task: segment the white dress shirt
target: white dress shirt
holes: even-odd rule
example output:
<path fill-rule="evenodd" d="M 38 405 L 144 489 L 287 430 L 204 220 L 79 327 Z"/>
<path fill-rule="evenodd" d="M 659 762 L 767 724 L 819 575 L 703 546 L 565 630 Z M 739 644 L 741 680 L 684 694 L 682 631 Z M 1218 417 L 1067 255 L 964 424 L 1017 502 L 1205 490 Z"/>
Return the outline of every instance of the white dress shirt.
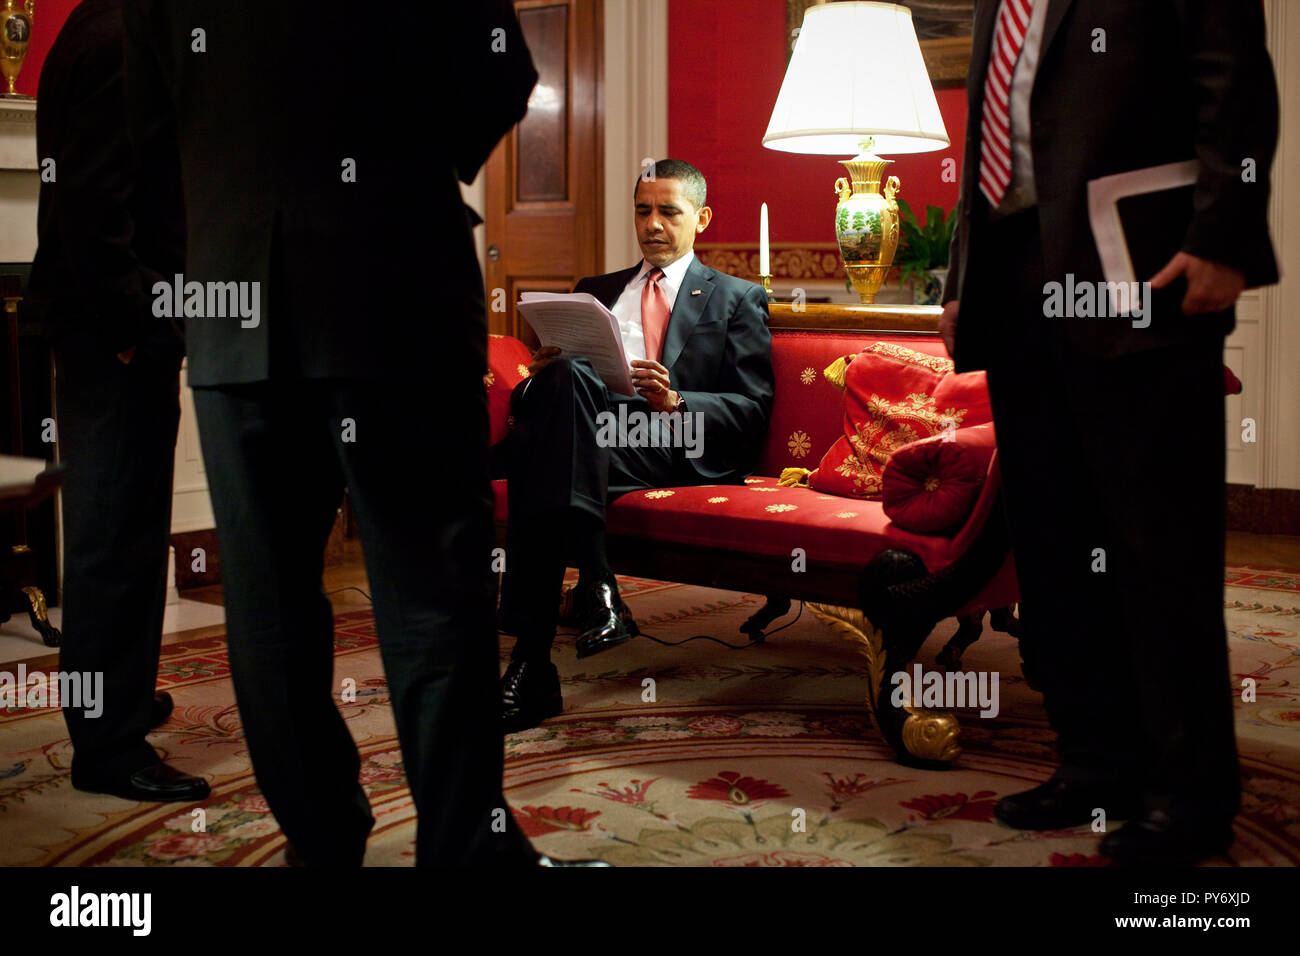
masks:
<path fill-rule="evenodd" d="M 1048 0 L 1034 0 L 1022 50 L 1015 67 L 1009 92 L 1009 110 L 1012 168 L 1012 177 L 1006 193 L 996 211 L 998 218 L 1037 204 L 1037 198 L 1033 170 L 1030 117 L 1030 100 L 1040 56 Z"/>
<path fill-rule="evenodd" d="M 618 322 L 626 356 L 629 362 L 646 358 L 644 336 L 641 318 L 641 295 L 647 281 L 647 274 L 655 267 L 643 260 L 640 270 L 625 287 L 611 310 Z M 663 268 L 664 275 L 659 284 L 667 298 L 670 314 L 673 308 L 687 269 L 695 257 L 693 251 L 689 252 Z"/>

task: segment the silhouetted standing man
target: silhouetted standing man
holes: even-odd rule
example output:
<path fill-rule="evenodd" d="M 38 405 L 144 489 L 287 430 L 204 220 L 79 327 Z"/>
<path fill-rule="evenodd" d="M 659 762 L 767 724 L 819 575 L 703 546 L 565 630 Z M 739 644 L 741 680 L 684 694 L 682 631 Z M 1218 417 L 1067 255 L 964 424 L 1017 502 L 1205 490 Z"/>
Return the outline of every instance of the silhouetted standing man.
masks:
<path fill-rule="evenodd" d="M 500 137 L 524 114 L 536 73 L 508 2 L 387 7 L 368 44 L 353 48 L 355 7 L 337 2 L 297 5 L 130 0 L 127 21 L 128 100 L 138 129 L 159 115 L 176 118 L 188 223 L 187 283 L 237 283 L 244 309 L 186 319 L 195 402 L 218 526 L 233 682 L 258 783 L 297 855 L 308 865 L 359 865 L 373 821 L 358 775 L 359 755 L 337 706 L 331 607 L 321 587 L 322 553 L 346 486 L 359 521 L 381 648 L 408 779 L 419 816 L 417 863 L 532 863 L 537 858 L 504 804 L 493 603 L 491 494 L 487 471 L 486 336 L 483 287 L 457 179 L 470 182 Z"/>
<path fill-rule="evenodd" d="M 1259 0 L 983 0 L 975 12 L 962 195 L 941 329 L 959 371 L 987 367 L 1022 603 L 1022 654 L 1038 675 L 1052 727 L 1058 732 L 1061 767 L 1045 785 L 1001 799 L 994 812 L 1008 826 L 1039 830 L 1072 827 L 1107 818 L 1101 851 L 1121 863 L 1190 862 L 1228 847 L 1240 798 L 1223 609 L 1225 472 L 1222 352 L 1241 290 L 1277 281 L 1267 223 L 1268 173 L 1277 139 L 1277 93 Z M 1152 285 L 1115 314 L 1089 212 L 1090 182 L 1175 164 L 1191 166 L 1193 184 L 1157 190 L 1119 204 L 1136 281 Z"/>
<path fill-rule="evenodd" d="M 38 93 L 38 154 L 45 165 L 39 206 L 39 245 L 32 273 L 33 294 L 46 300 L 45 323 L 56 357 L 58 449 L 68 474 L 62 491 L 64 555 L 62 671 L 103 675 L 102 713 L 91 717 L 79 701 L 65 702 L 64 710 L 74 751 L 71 775 L 74 787 L 138 800 L 187 801 L 207 797 L 208 783 L 163 764 L 144 736 L 171 713 L 170 696 L 154 693 L 165 604 L 175 441 L 179 418 L 179 371 L 185 347 L 179 324 L 152 312 L 152 284 L 182 268 L 184 256 L 184 219 L 174 141 L 165 123 L 144 129 L 141 156 L 135 154 L 127 135 L 123 93 L 122 0 L 85 0 L 70 14 L 44 63 Z"/>

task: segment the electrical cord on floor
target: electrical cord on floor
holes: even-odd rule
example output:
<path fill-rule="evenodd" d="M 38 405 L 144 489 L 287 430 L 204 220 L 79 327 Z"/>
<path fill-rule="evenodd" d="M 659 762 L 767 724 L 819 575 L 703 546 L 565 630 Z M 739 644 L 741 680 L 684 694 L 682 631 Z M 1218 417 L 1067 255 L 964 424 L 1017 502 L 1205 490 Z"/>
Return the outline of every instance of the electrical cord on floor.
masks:
<path fill-rule="evenodd" d="M 653 636 L 643 631 L 638 635 L 664 646 L 675 647 L 684 645 L 692 641 L 704 640 L 719 644 L 731 650 L 742 650 L 757 645 L 763 644 L 767 638 L 791 626 L 799 620 L 802 615 L 804 603 L 800 601 L 798 611 L 793 619 L 787 623 L 771 631 L 758 631 L 756 636 L 746 643 L 742 644 L 733 644 L 709 635 L 697 635 L 678 641 L 667 641 Z"/>
<path fill-rule="evenodd" d="M 802 617 L 804 602 L 800 601 L 798 610 L 793 619 L 771 631 L 758 630 L 757 635 L 744 644 L 734 644 L 709 635 L 695 635 L 679 641 L 669 641 L 655 637 L 643 631 L 638 635 L 655 643 L 669 647 L 678 647 L 697 640 L 710 641 L 732 650 L 741 650 L 764 643 L 767 638 L 792 626 Z M 359 587 L 348 586 L 325 593 L 327 597 L 351 590 L 357 592 L 373 605 L 373 598 Z"/>

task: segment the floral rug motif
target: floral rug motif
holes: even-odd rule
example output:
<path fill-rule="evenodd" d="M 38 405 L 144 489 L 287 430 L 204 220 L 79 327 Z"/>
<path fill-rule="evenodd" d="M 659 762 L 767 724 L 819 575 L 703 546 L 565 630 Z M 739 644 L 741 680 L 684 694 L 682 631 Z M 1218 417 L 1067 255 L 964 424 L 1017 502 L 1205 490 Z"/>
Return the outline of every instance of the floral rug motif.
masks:
<path fill-rule="evenodd" d="M 1048 832 L 1011 831 L 992 818 L 996 799 L 1046 780 L 1054 767 L 1053 740 L 1038 695 L 1024 684 L 1015 639 L 989 631 L 965 653 L 963 668 L 1000 673 L 1000 714 L 989 720 L 961 711 L 963 754 L 949 771 L 920 771 L 895 764 L 863 706 L 866 661 L 807 611 L 761 645 L 735 651 L 704 640 L 670 648 L 643 637 L 593 659 L 576 660 L 572 635 L 560 636 L 555 655 L 564 686 L 565 712 L 542 726 L 506 738 L 505 791 L 516 818 L 541 852 L 635 866 L 1105 866 L 1090 827 Z M 150 739 L 174 766 L 209 778 L 214 793 L 202 806 L 145 804 L 76 792 L 68 780 L 69 746 L 61 714 L 47 710 L 0 709 L 0 865 L 282 865 L 284 840 L 252 777 L 231 688 L 224 639 L 218 635 L 165 645 L 159 683 L 174 693 L 177 711 Z M 1295 865 L 1300 854 L 1300 572 L 1232 567 L 1225 574 L 1233 685 L 1243 776 L 1243 807 L 1229 854 L 1211 865 Z M 336 617 L 336 679 L 353 678 L 357 700 L 340 705 L 362 755 L 361 777 L 377 820 L 367 853 L 368 865 L 411 865 L 415 818 L 404 780 L 371 613 L 362 609 Z M 737 628 L 763 601 L 751 595 L 627 578 L 622 590 L 644 631 L 667 642 L 706 633 L 733 644 L 745 643 Z M 927 667 L 956 627 L 945 620 L 921 651 Z M 1241 681 L 1255 679 L 1256 700 L 1241 701 Z M 26 661 L 29 670 L 54 668 L 54 657 Z"/>

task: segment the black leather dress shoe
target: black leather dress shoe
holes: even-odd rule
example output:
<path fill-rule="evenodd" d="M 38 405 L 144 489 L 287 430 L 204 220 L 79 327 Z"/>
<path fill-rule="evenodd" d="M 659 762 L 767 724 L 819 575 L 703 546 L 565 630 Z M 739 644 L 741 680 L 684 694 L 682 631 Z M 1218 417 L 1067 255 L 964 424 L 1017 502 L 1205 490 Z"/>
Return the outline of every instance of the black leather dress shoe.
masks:
<path fill-rule="evenodd" d="M 503 733 L 514 733 L 537 726 L 545 720 L 561 713 L 563 706 L 558 673 L 553 663 L 512 659 L 501 680 Z"/>
<path fill-rule="evenodd" d="M 619 645 L 637 636 L 640 631 L 629 609 L 619 596 L 616 583 L 611 576 L 596 583 L 587 597 L 588 607 L 582 619 L 581 632 L 576 644 L 577 658 L 585 658 Z"/>
<path fill-rule="evenodd" d="M 150 728 L 156 728 L 167 722 L 174 709 L 174 701 L 170 694 L 164 691 L 155 691 L 151 712 Z"/>
<path fill-rule="evenodd" d="M 150 802 L 192 802 L 206 799 L 210 792 L 209 784 L 205 779 L 183 773 L 160 761 L 133 772 L 114 778 L 80 777 L 74 772 L 72 781 L 74 788 L 82 791 L 109 794 L 131 800 Z"/>
<path fill-rule="evenodd" d="M 566 860 L 555 859 L 544 855 L 540 855 L 537 862 L 538 867 L 558 868 L 597 867 L 612 867 L 608 862 L 592 859 Z"/>
<path fill-rule="evenodd" d="M 995 805 L 994 816 L 1003 823 L 1016 829 L 1037 830 L 1056 830 L 1092 823 L 1096 808 L 1104 809 L 1107 819 L 1128 819 L 1136 810 L 1136 799 L 1116 788 L 1067 782 L 1055 776 L 1045 783 L 1028 791 L 1004 797 Z"/>
<path fill-rule="evenodd" d="M 1163 811 L 1155 810 L 1146 812 L 1105 836 L 1100 843 L 1100 851 L 1117 863 L 1136 866 L 1173 865 L 1188 865 L 1224 853 L 1234 840 L 1231 822 L 1195 822 L 1178 819 Z"/>

